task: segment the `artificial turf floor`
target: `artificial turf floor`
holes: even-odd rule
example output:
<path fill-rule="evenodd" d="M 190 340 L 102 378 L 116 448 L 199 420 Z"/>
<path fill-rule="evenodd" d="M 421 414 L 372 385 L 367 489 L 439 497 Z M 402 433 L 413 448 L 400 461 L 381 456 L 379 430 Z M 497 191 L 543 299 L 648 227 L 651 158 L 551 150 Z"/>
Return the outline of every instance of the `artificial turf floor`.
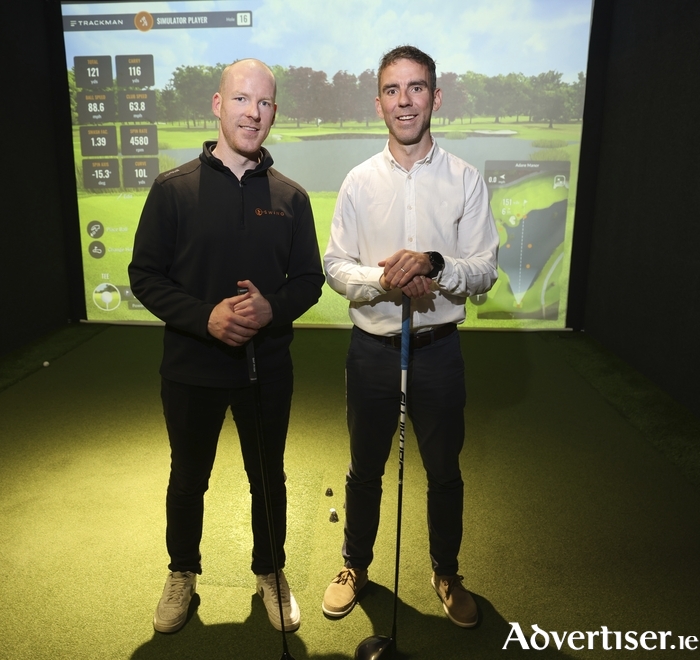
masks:
<path fill-rule="evenodd" d="M 468 393 L 466 442 L 461 461 L 466 490 L 461 570 L 481 609 L 480 626 L 466 631 L 449 623 L 430 585 L 425 506 L 425 479 L 410 426 L 407 436 L 398 633 L 399 657 L 447 660 L 515 657 L 564 658 L 689 657 L 678 649 L 678 636 L 700 635 L 697 598 L 700 561 L 700 491 L 693 435 L 695 422 L 620 368 L 612 357 L 567 334 L 463 332 Z M 115 326 L 91 335 L 41 369 L 30 369 L 0 392 L 0 502 L 2 579 L 0 585 L 0 657 L 14 660 L 223 658 L 276 659 L 281 655 L 281 635 L 270 627 L 250 570 L 249 496 L 233 422 L 226 421 L 206 503 L 203 567 L 191 620 L 173 636 L 154 633 L 151 621 L 165 578 L 164 501 L 169 455 L 159 398 L 160 328 Z M 396 460 L 388 463 L 381 526 L 368 586 L 355 610 L 343 620 L 327 620 L 319 608 L 324 589 L 341 566 L 343 484 L 348 458 L 343 375 L 347 330 L 298 329 L 293 346 L 296 383 L 286 459 L 289 511 L 286 572 L 302 612 L 301 629 L 287 638 L 294 659 L 342 660 L 352 658 L 356 645 L 371 633 L 389 634 L 391 625 L 396 499 Z M 529 641 L 535 624 L 545 631 L 622 631 L 622 649 L 605 650 L 601 635 L 559 649 L 551 635 L 548 649 L 524 651 L 517 641 L 506 642 L 516 621 Z M 625 650 L 625 631 L 645 632 L 670 631 L 664 651 Z M 658 412 L 656 428 L 682 429 L 685 436 L 670 443 L 654 442 L 648 419 L 639 421 L 639 409 Z M 340 523 L 329 522 L 329 508 L 339 511 Z"/>

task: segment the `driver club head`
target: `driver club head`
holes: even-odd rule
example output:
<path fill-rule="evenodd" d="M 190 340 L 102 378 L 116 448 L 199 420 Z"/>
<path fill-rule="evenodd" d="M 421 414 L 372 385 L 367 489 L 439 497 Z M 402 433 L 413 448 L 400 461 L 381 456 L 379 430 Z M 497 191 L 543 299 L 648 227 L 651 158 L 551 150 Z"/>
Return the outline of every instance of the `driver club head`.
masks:
<path fill-rule="evenodd" d="M 357 647 L 354 656 L 355 660 L 374 660 L 392 658 L 394 654 L 395 644 L 393 637 L 378 635 L 365 638 Z"/>

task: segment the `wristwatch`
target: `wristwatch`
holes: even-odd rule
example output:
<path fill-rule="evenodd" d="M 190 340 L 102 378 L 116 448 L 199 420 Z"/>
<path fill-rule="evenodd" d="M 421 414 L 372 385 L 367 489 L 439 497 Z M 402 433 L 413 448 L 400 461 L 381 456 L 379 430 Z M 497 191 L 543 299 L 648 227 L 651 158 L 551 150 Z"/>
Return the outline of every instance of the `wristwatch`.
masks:
<path fill-rule="evenodd" d="M 435 251 L 425 252 L 425 253 L 429 258 L 432 269 L 427 276 L 428 278 L 433 279 L 437 278 L 443 269 L 444 269 L 445 263 L 443 256 L 438 252 Z"/>

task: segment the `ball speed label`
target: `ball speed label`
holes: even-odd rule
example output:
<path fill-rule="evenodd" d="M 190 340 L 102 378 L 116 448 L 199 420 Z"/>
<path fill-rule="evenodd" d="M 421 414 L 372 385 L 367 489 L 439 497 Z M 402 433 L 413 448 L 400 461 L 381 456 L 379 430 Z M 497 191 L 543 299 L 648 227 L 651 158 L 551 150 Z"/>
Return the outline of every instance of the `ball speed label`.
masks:
<path fill-rule="evenodd" d="M 78 118 L 79 124 L 107 123 L 115 121 L 116 117 L 116 106 L 113 93 L 86 91 L 76 92 Z"/>

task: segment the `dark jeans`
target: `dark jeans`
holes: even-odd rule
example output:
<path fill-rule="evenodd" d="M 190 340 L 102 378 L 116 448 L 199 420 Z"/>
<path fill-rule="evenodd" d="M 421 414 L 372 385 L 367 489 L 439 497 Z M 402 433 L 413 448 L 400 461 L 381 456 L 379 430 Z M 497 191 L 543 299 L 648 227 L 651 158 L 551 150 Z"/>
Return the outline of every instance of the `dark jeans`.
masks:
<path fill-rule="evenodd" d="M 464 408 L 466 399 L 463 362 L 458 331 L 428 346 L 412 350 L 408 374 L 407 414 L 413 425 L 428 481 L 427 503 L 430 552 L 433 569 L 439 576 L 457 573 L 462 533 L 463 490 L 459 459 L 464 440 Z M 346 480 L 346 520 L 343 553 L 346 567 L 367 568 L 373 559 L 373 548 L 379 524 L 383 474 L 397 427 L 400 409 L 400 350 L 386 345 L 354 328 L 346 363 L 347 393 L 347 415 L 350 438 L 351 461 Z"/>
<path fill-rule="evenodd" d="M 253 536 L 252 571 L 256 574 L 270 574 L 273 569 L 256 432 L 254 392 L 252 387 L 229 389 L 193 386 L 162 379 L 162 400 L 171 449 L 171 468 L 166 500 L 167 527 L 166 542 L 171 561 L 169 569 L 173 571 L 190 571 L 201 574 L 200 544 L 203 524 L 204 500 L 215 458 L 219 436 L 227 410 L 231 409 L 238 432 L 243 460 L 252 496 L 252 526 Z M 284 470 L 284 453 L 291 403 L 293 380 L 291 372 L 286 379 L 261 385 L 263 431 L 273 513 L 277 557 L 280 569 L 285 563 L 284 545 L 286 534 L 286 493 Z"/>

